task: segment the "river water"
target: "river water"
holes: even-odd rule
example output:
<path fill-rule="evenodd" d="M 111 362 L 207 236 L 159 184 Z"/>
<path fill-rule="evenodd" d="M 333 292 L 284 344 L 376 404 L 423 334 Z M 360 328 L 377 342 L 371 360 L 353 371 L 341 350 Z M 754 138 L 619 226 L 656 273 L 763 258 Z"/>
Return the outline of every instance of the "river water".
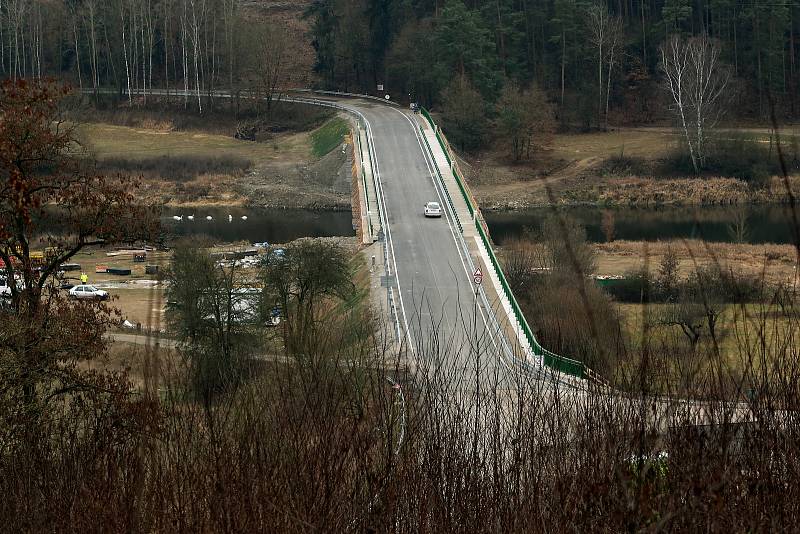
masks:
<path fill-rule="evenodd" d="M 221 242 L 247 241 L 252 242 L 284 243 L 298 238 L 307 237 L 354 236 L 351 211 L 319 211 L 288 209 L 257 209 L 233 207 L 218 208 L 178 209 L 171 208 L 163 210 L 161 220 L 163 232 L 168 241 L 187 236 L 205 235 Z M 184 218 L 179 221 L 173 220 L 175 216 Z M 194 220 L 188 220 L 190 215 L 194 216 Z"/>
<path fill-rule="evenodd" d="M 500 212 L 483 212 L 493 240 L 500 245 L 509 238 L 522 237 L 530 229 L 538 230 L 545 219 L 555 213 L 575 218 L 586 228 L 589 241 L 606 242 L 606 232 L 611 225 L 615 240 L 629 240 L 702 239 L 716 242 L 793 243 L 793 236 L 790 212 L 786 206 L 743 206 L 719 207 L 704 207 L 611 208 L 577 207 L 555 210 L 548 208 Z M 354 236 L 350 211 L 319 211 L 288 209 L 225 208 L 165 209 L 162 215 L 162 226 L 168 240 L 191 235 L 206 235 L 223 242 L 239 241 L 283 243 L 302 237 Z M 182 221 L 174 221 L 173 216 L 184 216 Z M 195 215 L 191 222 L 187 215 Z"/>
<path fill-rule="evenodd" d="M 595 242 L 606 242 L 603 220 L 607 229 L 611 220 L 615 240 L 641 240 L 648 241 L 685 238 L 719 242 L 782 243 L 793 243 L 792 219 L 788 206 L 755 206 L 626 208 L 577 207 L 555 210 L 548 208 L 501 212 L 483 212 L 493 239 L 498 245 L 510 238 L 523 236 L 527 229 L 539 230 L 543 221 L 554 213 L 567 215 L 577 220 L 586 228 L 588 240 Z"/>

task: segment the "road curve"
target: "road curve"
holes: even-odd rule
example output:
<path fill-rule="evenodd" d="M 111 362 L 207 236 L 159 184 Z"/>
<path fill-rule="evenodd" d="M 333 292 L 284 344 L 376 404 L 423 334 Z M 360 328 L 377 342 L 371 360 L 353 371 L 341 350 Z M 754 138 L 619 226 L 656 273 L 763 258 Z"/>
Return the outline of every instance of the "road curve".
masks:
<path fill-rule="evenodd" d="M 402 347 L 409 358 L 409 366 L 423 372 L 441 388 L 454 388 L 469 392 L 483 388 L 512 389 L 512 357 L 505 338 L 493 324 L 494 303 L 489 303 L 476 295 L 467 251 L 452 213 L 448 211 L 442 219 L 425 219 L 422 206 L 429 201 L 437 201 L 446 208 L 445 193 L 436 172 L 434 161 L 424 142 L 414 115 L 397 107 L 360 98 L 314 96 L 282 96 L 281 100 L 318 104 L 326 101 L 361 117 L 367 125 L 373 157 L 374 175 L 381 199 L 384 244 L 389 251 L 386 284 L 392 289 L 396 311 L 397 329 Z M 154 90 L 155 95 L 182 96 L 182 91 Z M 219 98 L 230 98 L 230 93 L 217 92 Z"/>

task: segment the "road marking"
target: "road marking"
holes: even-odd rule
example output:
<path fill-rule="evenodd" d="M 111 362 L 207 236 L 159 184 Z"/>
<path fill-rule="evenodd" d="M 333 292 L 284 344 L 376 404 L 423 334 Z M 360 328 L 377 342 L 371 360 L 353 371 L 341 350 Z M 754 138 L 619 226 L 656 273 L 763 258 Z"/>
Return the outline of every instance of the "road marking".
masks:
<path fill-rule="evenodd" d="M 459 254 L 459 258 L 466 275 L 469 277 L 470 271 L 464 260 L 464 253 L 469 257 L 469 250 L 461 247 L 456 236 L 452 219 L 457 218 L 455 211 L 448 203 L 444 201 L 440 188 L 445 188 L 444 182 L 438 183 L 433 169 L 437 167 L 432 154 L 426 150 L 420 137 L 421 134 L 419 129 L 408 115 L 397 109 L 394 109 L 405 118 L 414 132 L 419 147 L 422 153 L 428 172 L 441 205 L 446 205 L 445 213 L 448 224 L 454 243 Z M 495 334 L 494 329 L 489 327 L 486 315 L 489 312 L 481 307 L 476 306 L 484 323 L 487 332 L 498 353 L 503 352 L 497 344 L 496 335 L 500 335 L 500 333 Z M 507 362 L 500 358 L 501 363 L 511 372 L 513 372 Z M 485 294 L 481 292 L 484 301 L 487 306 Z M 462 237 L 462 242 L 466 248 L 466 245 Z M 452 214 L 449 210 L 452 209 Z"/>

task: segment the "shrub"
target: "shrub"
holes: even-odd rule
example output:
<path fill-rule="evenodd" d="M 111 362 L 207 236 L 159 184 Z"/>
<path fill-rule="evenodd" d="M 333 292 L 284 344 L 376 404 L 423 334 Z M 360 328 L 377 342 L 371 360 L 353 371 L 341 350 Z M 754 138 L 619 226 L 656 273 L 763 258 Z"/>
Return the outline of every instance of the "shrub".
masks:
<path fill-rule="evenodd" d="M 754 138 L 742 135 L 723 133 L 726 137 L 715 140 L 711 148 L 705 167 L 702 171 L 704 175 L 715 175 L 724 177 L 735 178 L 745 181 L 753 188 L 765 188 L 769 183 L 771 176 L 780 173 L 779 162 L 774 150 Z M 671 155 L 662 161 L 657 173 L 666 176 L 694 176 L 694 172 L 688 150 L 682 145 Z"/>
<path fill-rule="evenodd" d="M 159 177 L 175 182 L 183 182 L 190 181 L 201 175 L 212 174 L 237 174 L 243 172 L 251 166 L 252 162 L 245 158 L 229 155 L 215 156 L 188 155 L 184 156 L 162 156 L 154 158 L 135 159 L 119 158 L 108 158 L 98 161 L 97 166 L 99 172 L 144 175 L 150 177 Z"/>
<path fill-rule="evenodd" d="M 601 286 L 615 301 L 630 303 L 649 303 L 653 297 L 652 292 L 651 281 L 648 273 L 642 269 L 627 273 L 624 278 L 616 280 L 610 280 Z"/>
<path fill-rule="evenodd" d="M 644 160 L 641 158 L 627 156 L 622 152 L 616 154 L 609 157 L 601 164 L 600 171 L 603 175 L 622 176 L 642 175 L 648 173 Z"/>

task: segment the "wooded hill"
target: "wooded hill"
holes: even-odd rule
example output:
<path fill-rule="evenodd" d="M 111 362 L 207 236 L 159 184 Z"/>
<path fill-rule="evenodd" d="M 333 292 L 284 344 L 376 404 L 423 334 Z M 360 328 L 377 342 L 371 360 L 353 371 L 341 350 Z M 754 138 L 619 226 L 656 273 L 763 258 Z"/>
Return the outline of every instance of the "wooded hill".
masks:
<path fill-rule="evenodd" d="M 398 100 L 413 99 L 435 106 L 454 77 L 466 78 L 488 104 L 496 102 L 508 80 L 526 88 L 534 83 L 543 89 L 563 122 L 593 126 L 607 121 L 606 106 L 614 123 L 647 123 L 664 115 L 659 48 L 671 34 L 707 35 L 717 41 L 722 62 L 732 73 L 736 94 L 735 109 L 740 118 L 767 118 L 771 99 L 776 101 L 779 117 L 794 118 L 800 113 L 799 62 L 800 0 L 613 0 L 597 3 L 575 0 L 322 0 L 295 2 L 220 0 L 5 0 L 0 5 L 0 73 L 7 77 L 52 75 L 69 78 L 82 87 L 107 86 L 143 91 L 151 87 L 175 86 L 201 94 L 216 88 L 269 88 L 309 82 L 311 43 L 316 51 L 316 83 L 325 88 L 374 93 L 380 83 Z"/>

